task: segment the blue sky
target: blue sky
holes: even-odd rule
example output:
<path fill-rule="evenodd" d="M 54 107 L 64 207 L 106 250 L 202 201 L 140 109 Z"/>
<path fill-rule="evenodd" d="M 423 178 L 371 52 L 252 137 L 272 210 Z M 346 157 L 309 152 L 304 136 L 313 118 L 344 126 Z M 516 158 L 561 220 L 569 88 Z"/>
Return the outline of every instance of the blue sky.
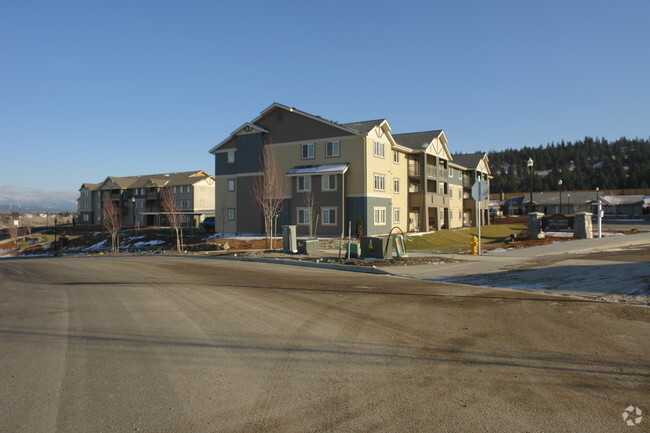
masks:
<path fill-rule="evenodd" d="M 211 1 L 31 1 L 0 2 L 0 152 L 4 161 L 0 170 L 0 198 L 23 193 L 68 194 L 74 199 L 82 182 L 100 182 L 104 177 L 204 169 L 214 173 L 213 159 L 207 150 L 275 101 L 342 123 L 387 117 L 395 133 L 444 128 L 452 152 L 468 152 L 541 145 L 552 141 L 580 139 L 587 135 L 606 137 L 650 137 L 650 34 L 647 30 L 650 4 L 648 0 L 597 1 L 322 1 L 225 2 Z"/>

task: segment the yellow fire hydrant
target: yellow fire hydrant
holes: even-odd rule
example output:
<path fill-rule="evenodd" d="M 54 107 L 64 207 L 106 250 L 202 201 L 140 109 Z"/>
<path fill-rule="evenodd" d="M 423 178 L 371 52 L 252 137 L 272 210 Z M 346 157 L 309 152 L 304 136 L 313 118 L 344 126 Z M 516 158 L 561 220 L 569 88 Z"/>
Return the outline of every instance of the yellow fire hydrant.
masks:
<path fill-rule="evenodd" d="M 476 235 L 472 235 L 472 238 L 470 242 L 471 252 L 472 255 L 478 255 L 478 238 Z"/>

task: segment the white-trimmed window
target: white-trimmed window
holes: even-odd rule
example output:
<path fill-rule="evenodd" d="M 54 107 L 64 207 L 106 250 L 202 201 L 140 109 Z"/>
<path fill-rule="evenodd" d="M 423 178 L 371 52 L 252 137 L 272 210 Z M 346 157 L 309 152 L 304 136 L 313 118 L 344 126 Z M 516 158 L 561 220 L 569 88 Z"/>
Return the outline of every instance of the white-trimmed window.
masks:
<path fill-rule="evenodd" d="M 449 169 L 448 176 L 449 178 L 453 178 L 454 174 L 454 168 L 450 166 Z"/>
<path fill-rule="evenodd" d="M 330 141 L 326 142 L 326 157 L 336 157 L 340 156 L 340 141 Z"/>
<path fill-rule="evenodd" d="M 374 141 L 373 154 L 375 156 L 384 158 L 384 143 L 383 143 L 379 141 Z"/>
<path fill-rule="evenodd" d="M 314 151 L 314 143 L 306 143 L 301 145 L 301 159 L 314 159 L 315 156 Z"/>
<path fill-rule="evenodd" d="M 227 162 L 230 163 L 234 163 L 235 161 L 235 151 L 228 151 L 227 155 Z"/>
<path fill-rule="evenodd" d="M 463 217 L 462 212 L 462 210 L 459 210 L 458 212 L 459 218 L 462 222 Z"/>
<path fill-rule="evenodd" d="M 398 151 L 393 151 L 393 161 L 394 163 L 398 163 L 400 162 L 400 158 L 399 153 Z"/>
<path fill-rule="evenodd" d="M 337 209 L 335 208 L 322 208 L 322 224 L 325 225 L 334 225 L 337 223 L 336 220 Z"/>
<path fill-rule="evenodd" d="M 235 208 L 228 208 L 227 211 L 227 219 L 230 221 L 234 221 L 235 219 Z"/>
<path fill-rule="evenodd" d="M 233 179 L 228 179 L 227 184 L 227 190 L 230 192 L 234 192 L 235 190 L 235 180 Z"/>
<path fill-rule="evenodd" d="M 180 202 L 181 208 L 190 208 L 190 200 L 181 200 Z"/>
<path fill-rule="evenodd" d="M 374 174 L 374 189 L 380 191 L 385 191 L 385 176 L 380 174 Z"/>
<path fill-rule="evenodd" d="M 396 193 L 400 193 L 400 179 L 398 178 L 394 178 L 393 181 L 393 192 Z"/>
<path fill-rule="evenodd" d="M 298 192 L 311 191 L 311 177 L 309 176 L 301 176 L 297 178 L 297 190 Z"/>
<path fill-rule="evenodd" d="M 335 191 L 337 188 L 337 183 L 336 179 L 337 177 L 338 176 L 334 175 L 329 174 L 331 175 L 322 175 L 322 190 L 325 191 Z"/>
<path fill-rule="evenodd" d="M 453 198 L 453 189 L 450 185 L 449 190 L 449 194 L 450 198 Z"/>
<path fill-rule="evenodd" d="M 308 208 L 297 208 L 297 224 L 300 225 L 309 225 L 310 221 L 310 209 Z"/>
<path fill-rule="evenodd" d="M 374 225 L 386 225 L 386 207 L 374 207 L 373 209 L 374 219 L 373 217 L 374 223 Z"/>
<path fill-rule="evenodd" d="M 454 218 L 454 214 L 453 210 L 450 210 L 449 214 L 450 216 L 450 220 L 453 220 Z"/>
<path fill-rule="evenodd" d="M 394 208 L 393 211 L 393 223 L 398 224 L 401 222 L 400 208 Z"/>

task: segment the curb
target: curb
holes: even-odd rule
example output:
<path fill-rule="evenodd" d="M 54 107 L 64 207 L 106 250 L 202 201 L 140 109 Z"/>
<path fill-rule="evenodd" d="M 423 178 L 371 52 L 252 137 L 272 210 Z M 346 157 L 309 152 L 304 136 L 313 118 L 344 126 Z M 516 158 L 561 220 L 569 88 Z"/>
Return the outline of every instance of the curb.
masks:
<path fill-rule="evenodd" d="M 203 258 L 208 258 L 229 261 L 227 260 L 250 262 L 255 262 L 271 264 L 278 264 L 291 266 L 306 267 L 353 272 L 383 275 L 395 275 L 378 268 L 375 268 L 350 265 L 344 265 L 293 260 L 282 259 L 262 258 L 236 257 L 227 257 L 209 256 Z"/>

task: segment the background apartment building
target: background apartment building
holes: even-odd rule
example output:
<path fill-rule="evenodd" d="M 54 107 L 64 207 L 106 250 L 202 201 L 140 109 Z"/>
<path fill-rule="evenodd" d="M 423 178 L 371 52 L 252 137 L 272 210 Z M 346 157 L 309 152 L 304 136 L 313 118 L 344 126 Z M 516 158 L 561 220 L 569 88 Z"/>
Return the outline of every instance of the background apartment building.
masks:
<path fill-rule="evenodd" d="M 94 184 L 85 183 L 81 186 L 78 204 L 79 225 L 102 225 L 103 199 L 106 193 L 113 202 L 126 226 L 158 226 L 167 224 L 164 214 L 162 202 L 162 193 L 165 188 L 169 188 L 173 193 L 177 208 L 182 215 L 184 226 L 198 226 L 205 216 L 214 215 L 215 187 L 214 177 L 203 171 L 198 171 L 123 177 L 107 177 L 102 183 Z"/>
<path fill-rule="evenodd" d="M 279 172 L 285 177 L 284 210 L 277 225 L 296 224 L 300 235 L 307 235 L 310 221 L 317 219 L 316 235 L 339 235 L 347 232 L 348 222 L 352 222 L 353 234 L 357 235 L 357 223 L 361 221 L 365 235 L 386 234 L 395 226 L 404 231 L 423 231 L 460 227 L 471 223 L 465 212 L 464 166 L 451 164 L 453 159 L 448 149 L 446 135 L 440 130 L 405 134 L 392 134 L 392 128 L 386 119 L 340 124 L 275 102 L 251 122 L 246 123 L 209 151 L 215 156 L 216 231 L 228 233 L 263 233 L 261 210 L 250 194 L 263 168 L 263 147 L 268 146 L 274 153 Z M 488 180 L 490 171 L 485 166 L 471 168 Z"/>

